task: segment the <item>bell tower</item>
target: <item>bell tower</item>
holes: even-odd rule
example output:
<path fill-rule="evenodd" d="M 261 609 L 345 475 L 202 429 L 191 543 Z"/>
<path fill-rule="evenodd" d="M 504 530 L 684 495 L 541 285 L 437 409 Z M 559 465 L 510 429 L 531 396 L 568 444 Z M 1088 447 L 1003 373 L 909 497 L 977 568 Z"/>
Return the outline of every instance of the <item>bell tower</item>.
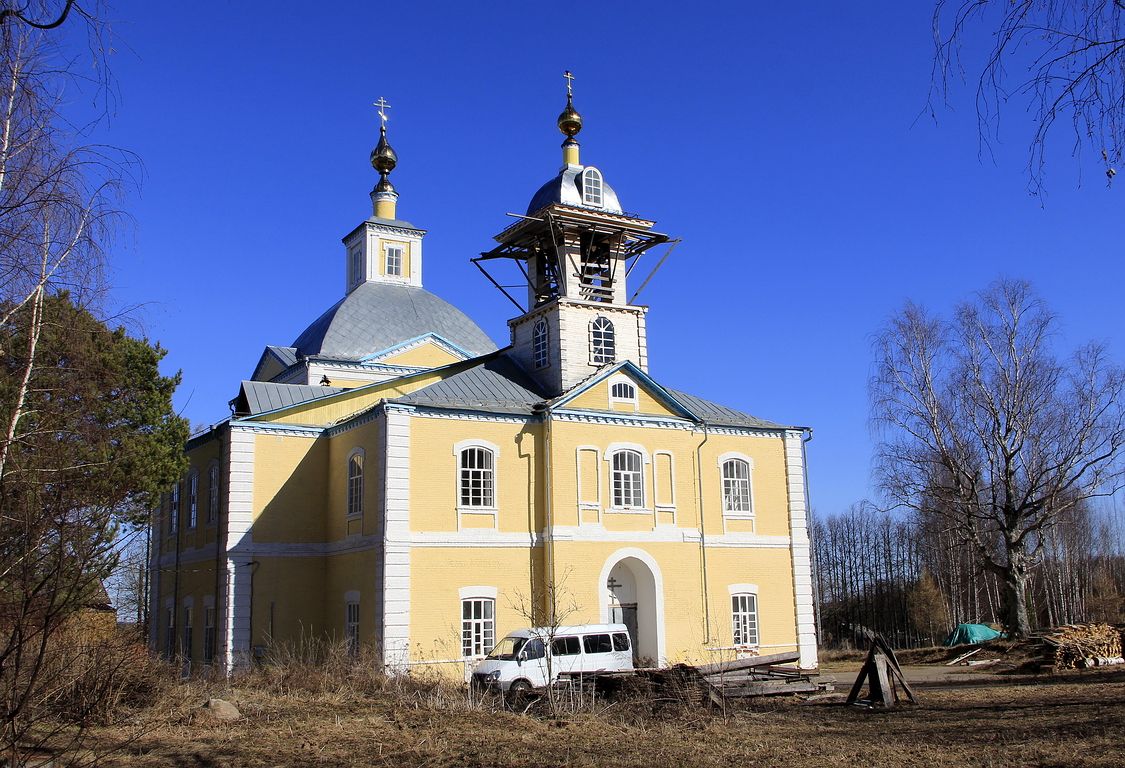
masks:
<path fill-rule="evenodd" d="M 581 165 L 577 136 L 582 128 L 582 117 L 573 106 L 572 75 L 567 71 L 567 105 L 556 121 L 565 138 L 562 144 L 562 166 L 558 175 L 540 188 L 518 221 L 494 237 L 499 245 L 474 260 L 478 265 L 498 258 L 515 260 L 527 282 L 527 311 L 509 322 L 514 357 L 549 391 L 558 395 L 605 366 L 626 358 L 647 371 L 648 358 L 645 319 L 647 307 L 631 304 L 627 280 L 638 258 L 651 247 L 670 241 L 668 236 L 651 231 L 656 222 L 623 212 L 616 194 L 597 167 Z"/>

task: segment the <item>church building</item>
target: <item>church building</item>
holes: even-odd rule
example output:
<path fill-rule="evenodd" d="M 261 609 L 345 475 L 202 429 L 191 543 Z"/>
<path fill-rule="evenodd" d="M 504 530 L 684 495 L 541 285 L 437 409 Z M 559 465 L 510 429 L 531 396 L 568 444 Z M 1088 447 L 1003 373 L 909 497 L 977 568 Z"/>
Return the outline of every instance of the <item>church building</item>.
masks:
<path fill-rule="evenodd" d="M 534 625 L 621 622 L 628 626 L 637 660 L 650 664 L 716 661 L 743 655 L 799 651 L 802 668 L 817 667 L 804 448 L 809 429 L 764 420 L 664 384 L 650 370 L 645 305 L 632 304 L 637 287 L 633 267 L 649 249 L 671 247 L 653 221 L 626 211 L 602 168 L 583 164 L 577 139 L 582 123 L 568 84 L 567 106 L 557 120 L 564 139 L 561 167 L 475 262 L 485 271 L 503 265 L 526 278 L 526 293 L 502 349 L 464 313 L 424 288 L 424 230 L 403 219 L 390 175 L 397 165 L 384 120 L 371 161 L 380 178 L 371 194 L 373 212 L 342 238 L 343 296 L 287 345 L 268 345 L 231 402 L 231 417 L 189 440 L 190 469 L 152 518 L 150 643 L 167 657 L 230 670 L 249 664 L 273 645 L 324 637 L 371 653 L 391 671 L 440 670 L 459 676 L 510 630 Z"/>

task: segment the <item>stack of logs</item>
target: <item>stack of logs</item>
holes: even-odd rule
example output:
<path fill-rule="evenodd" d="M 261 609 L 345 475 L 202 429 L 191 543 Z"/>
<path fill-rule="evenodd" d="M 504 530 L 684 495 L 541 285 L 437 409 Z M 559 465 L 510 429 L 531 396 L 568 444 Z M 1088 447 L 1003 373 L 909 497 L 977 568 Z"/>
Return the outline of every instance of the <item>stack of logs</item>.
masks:
<path fill-rule="evenodd" d="M 830 682 L 814 680 L 817 671 L 801 670 L 793 666 L 799 659 L 799 652 L 789 652 L 696 666 L 680 664 L 662 670 L 638 670 L 639 674 L 647 678 L 661 690 L 699 691 L 705 702 L 721 706 L 726 699 L 799 694 L 810 694 L 833 690 Z"/>
<path fill-rule="evenodd" d="M 1057 669 L 1081 668 L 1122 662 L 1122 637 L 1118 628 L 1105 624 L 1069 624 L 1043 631 L 1035 635 L 1043 644 L 1045 663 Z"/>

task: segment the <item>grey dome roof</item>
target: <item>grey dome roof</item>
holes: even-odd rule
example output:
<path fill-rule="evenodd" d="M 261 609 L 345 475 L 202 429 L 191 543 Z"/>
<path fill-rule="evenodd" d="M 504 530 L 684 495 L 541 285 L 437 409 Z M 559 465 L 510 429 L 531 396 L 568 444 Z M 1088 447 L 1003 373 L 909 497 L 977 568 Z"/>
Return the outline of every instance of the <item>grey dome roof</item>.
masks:
<path fill-rule="evenodd" d="M 479 356 L 495 350 L 496 346 L 486 333 L 461 311 L 423 288 L 411 286 L 368 282 L 360 285 L 324 313 L 299 335 L 292 345 L 300 356 L 317 356 L 340 360 L 357 360 L 432 332 L 463 349 L 472 356 Z"/>
<path fill-rule="evenodd" d="M 526 213 L 531 215 L 550 203 L 559 203 L 570 206 L 588 208 L 616 214 L 623 214 L 623 212 L 615 192 L 606 182 L 602 174 L 603 194 L 603 205 L 599 207 L 584 204 L 580 183 L 581 172 L 592 166 L 577 166 L 569 165 L 558 176 L 544 184 L 533 196 Z"/>

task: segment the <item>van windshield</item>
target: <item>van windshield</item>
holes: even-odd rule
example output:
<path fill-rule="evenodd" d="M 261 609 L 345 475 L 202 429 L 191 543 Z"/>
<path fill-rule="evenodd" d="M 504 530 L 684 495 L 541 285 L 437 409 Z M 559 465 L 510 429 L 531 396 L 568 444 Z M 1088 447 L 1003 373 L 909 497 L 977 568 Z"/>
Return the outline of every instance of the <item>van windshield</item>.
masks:
<path fill-rule="evenodd" d="M 492 650 L 487 656 L 488 659 L 511 661 L 515 660 L 516 656 L 527 641 L 527 638 L 514 637 L 509 636 L 502 639 Z"/>

